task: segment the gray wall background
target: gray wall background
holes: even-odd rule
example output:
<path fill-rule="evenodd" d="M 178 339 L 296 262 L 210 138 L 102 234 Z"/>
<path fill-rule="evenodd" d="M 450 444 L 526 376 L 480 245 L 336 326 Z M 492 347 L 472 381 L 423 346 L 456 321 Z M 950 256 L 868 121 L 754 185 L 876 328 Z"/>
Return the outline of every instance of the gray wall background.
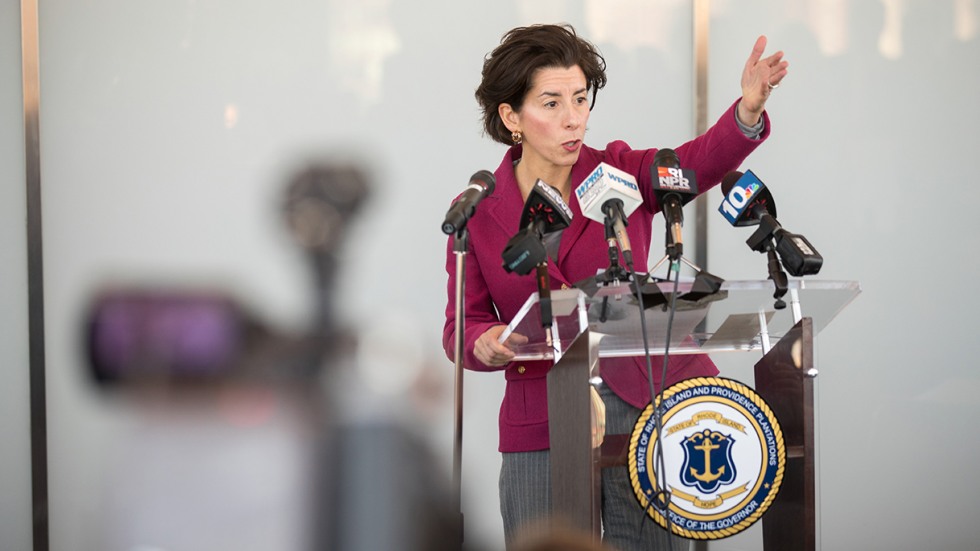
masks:
<path fill-rule="evenodd" d="M 568 21 L 599 46 L 607 59 L 610 84 L 600 94 L 587 139 L 595 146 L 620 137 L 637 147 L 674 147 L 692 136 L 691 3 L 677 0 L 500 2 L 287 0 L 280 2 L 197 1 L 136 3 L 114 0 L 40 3 L 42 175 L 43 179 L 51 549 L 135 549 L 123 536 L 120 487 L 139 489 L 139 470 L 125 463 L 151 434 L 179 426 L 170 416 L 160 423 L 138 405 L 107 400 L 89 382 L 79 344 L 85 309 L 94 292 L 112 283 L 217 288 L 235 296 L 255 315 L 281 328 L 302 328 L 312 314 L 310 278 L 278 215 L 282 189 L 292 171 L 310 160 L 350 156 L 365 163 L 376 189 L 369 211 L 357 221 L 341 282 L 341 313 L 371 344 L 349 384 L 360 391 L 350 410 L 406 419 L 427 435 L 448 476 L 452 442 L 452 366 L 439 345 L 445 303 L 444 238 L 437 228 L 447 206 L 477 168 L 495 169 L 504 150 L 481 136 L 474 92 L 483 56 L 507 29 L 524 23 Z M 820 279 L 860 280 L 864 292 L 817 340 L 822 549 L 976 549 L 980 528 L 973 519 L 980 502 L 980 480 L 971 473 L 980 447 L 976 323 L 970 321 L 980 305 L 972 280 L 980 267 L 973 240 L 980 113 L 980 5 L 974 0 L 786 1 L 711 2 L 709 121 L 713 121 L 739 93 L 738 78 L 755 36 L 765 34 L 790 60 L 790 76 L 769 103 L 773 137 L 745 163 L 772 188 L 784 226 L 808 237 L 826 258 Z M 0 438 L 0 550 L 31 548 L 24 184 L 18 9 L 0 5 L 0 225 Z M 501 542 L 497 496 L 496 416 L 504 380 L 500 374 L 466 374 L 463 495 L 468 537 L 495 549 Z M 720 193 L 709 193 L 709 268 L 726 279 L 763 279 L 765 259 L 743 245 L 749 231 L 729 228 L 715 211 Z M 716 357 L 727 375 L 746 380 L 749 355 Z M 759 548 L 755 529 L 710 547 L 731 550 Z"/>

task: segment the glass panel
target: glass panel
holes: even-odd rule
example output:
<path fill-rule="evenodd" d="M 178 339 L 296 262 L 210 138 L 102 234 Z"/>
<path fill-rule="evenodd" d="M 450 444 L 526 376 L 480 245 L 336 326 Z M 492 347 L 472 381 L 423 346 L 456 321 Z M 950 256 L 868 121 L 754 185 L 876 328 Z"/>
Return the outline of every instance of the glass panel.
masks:
<path fill-rule="evenodd" d="M 677 288 L 676 312 L 671 323 L 670 354 L 687 354 L 757 350 L 763 347 L 763 334 L 775 342 L 796 324 L 793 301 L 798 304 L 803 316 L 812 318 L 815 333 L 827 326 L 861 291 L 857 282 L 792 280 L 781 309 L 775 306 L 774 287 L 770 281 L 725 281 L 716 294 L 691 296 L 693 281 L 681 281 Z M 600 357 L 643 356 L 645 350 L 638 299 L 632 286 L 618 285 L 603 288 L 590 297 L 577 290 L 554 291 L 552 297 L 555 321 L 561 337 L 557 349 L 563 353 L 582 330 L 580 304 L 585 308 L 588 328 L 602 335 L 599 351 Z M 667 345 L 668 307 L 675 289 L 672 281 L 642 286 L 649 350 L 653 354 L 663 354 Z M 546 343 L 538 307 L 538 295 L 530 296 L 522 311 L 525 315 L 514 320 L 501 337 L 501 342 L 514 332 L 527 336 L 530 341 L 515 348 L 518 360 L 551 359 L 555 352 Z M 557 311 L 567 311 L 568 315 L 558 315 Z"/>

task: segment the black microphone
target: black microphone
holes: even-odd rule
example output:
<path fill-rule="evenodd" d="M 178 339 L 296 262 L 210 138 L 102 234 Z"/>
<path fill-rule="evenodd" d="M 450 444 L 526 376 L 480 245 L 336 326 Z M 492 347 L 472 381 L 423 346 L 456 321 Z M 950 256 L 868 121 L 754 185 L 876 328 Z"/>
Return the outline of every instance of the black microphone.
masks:
<path fill-rule="evenodd" d="M 573 213 L 562 197 L 559 191 L 539 179 L 528 195 L 520 221 L 520 231 L 508 241 L 502 254 L 504 271 L 524 275 L 535 269 L 538 289 L 541 322 L 545 332 L 546 343 L 551 346 L 553 342 L 551 328 L 552 321 L 550 279 L 547 269 L 547 252 L 543 241 L 545 235 L 564 229 L 570 225 Z"/>
<path fill-rule="evenodd" d="M 495 176 L 487 170 L 480 170 L 472 176 L 468 185 L 455 203 L 449 208 L 442 226 L 442 230 L 446 235 L 451 235 L 463 229 L 470 218 L 474 215 L 476 207 L 483 198 L 490 195 L 495 187 Z"/>
<path fill-rule="evenodd" d="M 537 180 L 535 185 L 531 190 L 525 203 L 519 225 L 520 229 L 507 243 L 502 254 L 503 260 L 503 268 L 509 273 L 513 272 L 519 275 L 526 275 L 536 266 L 547 261 L 547 255 L 543 242 L 544 235 L 566 228 L 571 224 L 572 212 L 557 190 L 541 180 Z"/>
<path fill-rule="evenodd" d="M 680 168 L 678 157 L 672 149 L 664 148 L 658 150 L 654 157 L 654 162 L 650 169 L 652 186 L 656 197 L 661 206 L 666 221 L 667 231 L 667 250 L 670 257 L 675 259 L 683 254 L 683 246 L 681 229 L 683 225 L 683 205 L 697 196 L 697 186 L 695 174 L 692 170 Z"/>
<path fill-rule="evenodd" d="M 721 183 L 721 190 L 725 198 L 719 210 L 732 225 L 737 227 L 755 225 L 759 224 L 763 216 L 767 214 L 775 218 L 777 214 L 775 202 L 770 191 L 750 169 L 747 174 L 737 171 L 732 171 L 725 175 Z"/>
<path fill-rule="evenodd" d="M 760 225 L 760 228 L 746 241 L 750 248 L 759 252 L 766 252 L 767 248 L 771 248 L 770 241 L 774 241 L 776 250 L 786 270 L 792 275 L 799 276 L 817 274 L 822 266 L 823 258 L 803 235 L 791 233 L 784 229 L 776 219 L 776 208 L 771 193 L 765 185 L 750 169 L 745 173 L 734 171 L 730 172 L 723 178 L 721 191 L 726 195 L 718 209 L 733 226 Z"/>

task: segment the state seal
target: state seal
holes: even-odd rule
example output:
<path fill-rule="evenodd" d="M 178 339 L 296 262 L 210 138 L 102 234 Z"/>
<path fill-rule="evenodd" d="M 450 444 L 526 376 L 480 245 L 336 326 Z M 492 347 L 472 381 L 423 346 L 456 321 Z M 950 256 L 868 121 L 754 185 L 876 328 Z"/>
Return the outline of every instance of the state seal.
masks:
<path fill-rule="evenodd" d="M 629 471 L 634 493 L 650 518 L 677 535 L 690 539 L 721 539 L 745 530 L 761 517 L 776 497 L 786 467 L 786 449 L 779 423 L 769 406 L 751 388 L 734 380 L 717 377 L 687 379 L 666 389 L 657 403 L 661 416 L 662 461 L 658 457 L 658 429 L 653 404 L 647 406 L 635 424 L 629 447 Z M 663 467 L 660 488 L 669 491 L 669 505 L 664 509 L 652 505 L 664 501 L 656 493 L 657 472 L 662 462 Z"/>

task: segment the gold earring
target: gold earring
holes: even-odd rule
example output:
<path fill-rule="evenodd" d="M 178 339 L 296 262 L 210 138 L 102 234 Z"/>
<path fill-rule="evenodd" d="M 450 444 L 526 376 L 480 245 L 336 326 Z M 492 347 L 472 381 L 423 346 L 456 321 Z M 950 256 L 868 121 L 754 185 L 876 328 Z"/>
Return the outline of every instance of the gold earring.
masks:
<path fill-rule="evenodd" d="M 512 140 L 515 145 L 521 144 L 523 140 L 523 136 L 521 132 L 518 130 L 514 130 L 516 131 L 513 131 L 511 136 Z"/>

